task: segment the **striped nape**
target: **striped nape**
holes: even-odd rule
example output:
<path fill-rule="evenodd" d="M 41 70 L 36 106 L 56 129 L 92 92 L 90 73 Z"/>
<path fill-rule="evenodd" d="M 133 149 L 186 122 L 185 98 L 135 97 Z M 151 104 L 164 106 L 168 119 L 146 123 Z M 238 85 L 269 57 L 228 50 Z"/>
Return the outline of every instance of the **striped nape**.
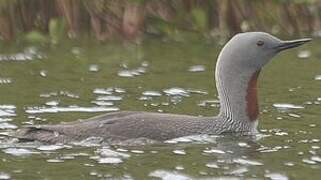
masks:
<path fill-rule="evenodd" d="M 217 67 L 216 78 L 217 89 L 219 94 L 220 104 L 221 105 L 219 115 L 220 122 L 221 127 L 218 127 L 218 131 L 252 131 L 253 124 L 257 117 L 258 113 L 256 113 L 258 110 L 256 92 L 256 81 L 259 74 L 258 72 L 253 73 L 249 72 L 241 72 L 224 71 L 224 69 Z M 231 74 L 226 73 L 233 73 L 234 78 L 230 79 Z M 220 62 L 219 65 L 223 65 Z M 251 86 L 249 89 L 249 84 Z"/>
<path fill-rule="evenodd" d="M 233 124 L 233 116 L 232 109 L 229 98 L 228 94 L 229 94 L 228 90 L 224 87 L 226 87 L 220 76 L 218 74 L 217 79 L 217 83 L 220 99 L 220 106 L 221 104 L 219 116 L 221 117 L 220 121 L 222 121 L 221 127 L 218 128 L 222 129 L 219 131 L 228 131 L 232 128 Z"/>

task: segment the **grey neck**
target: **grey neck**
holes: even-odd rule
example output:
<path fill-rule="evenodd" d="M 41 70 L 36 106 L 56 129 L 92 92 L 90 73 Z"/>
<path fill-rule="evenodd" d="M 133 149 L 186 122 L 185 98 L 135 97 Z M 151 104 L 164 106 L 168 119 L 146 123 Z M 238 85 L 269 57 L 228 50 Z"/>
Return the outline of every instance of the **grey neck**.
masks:
<path fill-rule="evenodd" d="M 256 83 L 258 72 L 255 68 L 247 67 L 242 66 L 242 64 L 238 64 L 236 59 L 234 62 L 224 60 L 227 58 L 238 58 L 236 57 L 224 57 L 220 55 L 217 61 L 215 79 L 216 77 L 216 84 L 220 101 L 220 112 L 218 116 L 221 121 L 224 131 L 244 131 L 252 133 L 256 133 L 257 119 L 258 112 L 256 88 Z"/>

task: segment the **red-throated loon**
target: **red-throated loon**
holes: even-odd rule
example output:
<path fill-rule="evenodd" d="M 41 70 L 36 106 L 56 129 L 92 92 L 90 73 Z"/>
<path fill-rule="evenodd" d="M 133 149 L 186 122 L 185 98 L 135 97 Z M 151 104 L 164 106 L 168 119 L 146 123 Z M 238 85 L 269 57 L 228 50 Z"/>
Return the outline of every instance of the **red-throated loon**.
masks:
<path fill-rule="evenodd" d="M 82 140 L 91 137 L 99 137 L 107 141 L 117 140 L 118 141 L 142 138 L 161 141 L 184 136 L 202 134 L 219 134 L 227 132 L 235 132 L 245 134 L 255 134 L 258 123 L 258 116 L 259 112 L 257 96 L 257 81 L 261 68 L 265 65 L 277 54 L 283 50 L 299 46 L 311 40 L 312 39 L 302 39 L 290 41 L 283 41 L 267 33 L 261 32 L 248 32 L 235 35 L 224 47 L 221 51 L 217 60 L 215 77 L 220 103 L 220 113 L 215 117 L 201 117 L 185 115 L 145 112 L 134 112 L 128 111 L 109 113 L 82 121 L 77 121 L 64 124 L 31 126 L 20 129 L 17 136 L 22 139 L 29 140 L 36 140 L 48 143 L 65 143 Z"/>

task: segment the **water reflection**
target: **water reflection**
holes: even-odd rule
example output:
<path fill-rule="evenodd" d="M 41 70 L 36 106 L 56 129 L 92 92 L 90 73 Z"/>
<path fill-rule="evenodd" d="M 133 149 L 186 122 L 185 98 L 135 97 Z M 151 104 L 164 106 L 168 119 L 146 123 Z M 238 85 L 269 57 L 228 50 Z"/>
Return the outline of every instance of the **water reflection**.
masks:
<path fill-rule="evenodd" d="M 190 72 L 201 72 L 205 71 L 205 66 L 201 65 L 193 65 L 195 66 L 190 66 L 188 70 Z"/>
<path fill-rule="evenodd" d="M 0 54 L 0 61 L 25 61 L 37 59 L 42 59 L 46 57 L 43 53 L 39 52 L 39 50 L 35 47 L 28 47 L 22 52 L 17 53 L 13 54 Z"/>
<path fill-rule="evenodd" d="M 10 78 L 8 78 L 0 77 L 0 84 L 8 84 L 12 83 L 12 79 Z"/>
<path fill-rule="evenodd" d="M 159 143 L 142 147 L 137 144 L 134 146 L 127 146 L 119 147 L 119 145 L 111 146 L 105 144 L 101 144 L 93 139 L 86 142 L 73 143 L 70 145 L 55 144 L 57 145 L 46 145 L 36 142 L 30 142 L 22 143 L 8 138 L 6 142 L 2 140 L 0 148 L 3 153 L 14 156 L 19 157 L 37 156 L 43 154 L 50 155 L 44 160 L 48 163 L 62 163 L 66 160 L 70 161 L 75 160 L 77 156 L 87 157 L 87 161 L 94 161 L 98 164 L 112 165 L 125 164 L 132 158 L 142 158 L 140 163 L 149 162 L 149 158 L 145 159 L 153 154 L 154 158 L 162 158 L 163 155 L 171 152 L 174 156 L 189 157 L 192 161 L 204 156 L 210 162 L 203 164 L 203 168 L 214 169 L 222 169 L 226 175 L 241 176 L 248 172 L 248 168 L 252 166 L 260 166 L 264 164 L 256 159 L 260 159 L 260 152 L 257 150 L 261 147 L 257 141 L 257 137 L 251 136 L 236 137 L 231 135 L 217 136 L 210 136 L 204 135 L 202 136 L 192 136 L 179 138 L 168 141 L 165 143 Z M 162 179 L 173 178 L 171 177 L 192 179 L 196 177 L 177 172 L 184 170 L 184 166 L 176 166 L 171 170 L 156 169 L 149 172 L 149 177 L 158 177 Z M 83 146 L 83 150 L 77 148 L 78 154 L 70 153 L 58 153 L 70 149 L 74 149 L 74 146 Z M 206 171 L 200 171 L 201 175 L 209 178 L 216 177 L 211 175 Z M 88 151 L 88 147 L 91 153 L 82 153 L 81 151 Z"/>
<path fill-rule="evenodd" d="M 147 62 L 143 62 L 140 67 L 135 68 L 133 69 L 129 69 L 127 65 L 126 64 L 122 64 L 122 67 L 125 68 L 118 71 L 118 76 L 123 77 L 132 77 L 139 76 L 145 74 L 147 70 L 145 69 L 148 67 L 148 63 Z"/>
<path fill-rule="evenodd" d="M 92 116 L 96 112 L 114 110 L 131 110 L 154 111 L 196 115 L 213 115 L 218 111 L 219 103 L 212 84 L 213 74 L 213 61 L 217 56 L 216 50 L 207 45 L 158 43 L 156 45 L 140 47 L 145 56 L 135 59 L 132 52 L 127 54 L 125 49 L 106 46 L 87 49 L 83 47 L 63 48 L 63 50 L 53 49 L 44 54 L 39 51 L 31 57 L 13 53 L 0 54 L 3 60 L 15 62 L 0 62 L 2 73 L 0 77 L 1 96 L 0 115 L 0 156 L 1 164 L 0 177 L 4 178 L 20 179 L 27 174 L 32 174 L 36 178 L 50 178 L 59 179 L 65 174 L 75 177 L 80 175 L 85 178 L 142 179 L 158 178 L 207 179 L 285 179 L 295 177 L 301 179 L 318 177 L 320 166 L 320 131 L 319 114 L 320 94 L 317 80 L 321 80 L 320 64 L 317 60 L 318 52 L 312 48 L 301 51 L 288 52 L 291 56 L 285 54 L 267 68 L 259 83 L 261 99 L 260 132 L 267 134 L 258 140 L 247 137 L 229 136 L 199 136 L 179 138 L 161 143 L 150 141 L 146 139 L 129 140 L 128 142 L 102 143 L 102 138 L 94 137 L 66 145 L 60 144 L 50 145 L 33 142 L 19 142 L 9 137 L 14 129 L 22 125 L 39 124 L 45 122 L 51 124 Z M 278 76 L 277 72 L 287 72 L 288 76 Z M 42 55 L 43 60 L 39 61 L 38 54 Z M 19 59 L 26 63 L 18 63 Z M 61 173 L 50 174 L 57 171 Z M 120 66 L 120 62 L 126 62 Z"/>
<path fill-rule="evenodd" d="M 34 114 L 49 113 L 68 112 L 108 112 L 117 111 L 120 109 L 116 107 L 84 107 L 74 106 L 70 106 L 68 107 L 28 107 L 25 112 L 29 114 Z"/>

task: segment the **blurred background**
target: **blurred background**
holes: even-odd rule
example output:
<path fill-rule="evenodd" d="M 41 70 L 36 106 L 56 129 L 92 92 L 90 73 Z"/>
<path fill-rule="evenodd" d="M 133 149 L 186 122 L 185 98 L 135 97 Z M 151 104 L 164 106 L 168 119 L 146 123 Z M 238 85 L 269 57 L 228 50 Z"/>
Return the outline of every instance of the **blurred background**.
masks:
<path fill-rule="evenodd" d="M 321 157 L 321 120 L 321 82 L 321 0 L 315 0 L 0 0 L 0 179 L 150 179 L 154 178 L 167 179 L 295 179 L 320 179 Z M 196 142 L 168 144 L 157 146 L 144 146 L 120 149 L 97 146 L 95 139 L 77 143 L 71 146 L 52 146 L 17 143 L 5 135 L 24 125 L 54 124 L 88 118 L 112 111 L 141 111 L 183 114 L 199 116 L 215 116 L 219 110 L 219 101 L 214 80 L 214 69 L 217 57 L 225 42 L 236 33 L 248 31 L 266 31 L 282 39 L 294 39 L 302 37 L 312 37 L 313 41 L 303 46 L 280 53 L 261 73 L 258 88 L 260 103 L 260 116 L 259 131 L 263 134 L 254 141 L 243 138 L 226 137 L 221 140 L 196 138 Z"/>
<path fill-rule="evenodd" d="M 203 38 L 209 39 L 220 40 L 217 42 L 223 42 L 232 35 L 238 32 L 251 31 L 263 31 L 278 35 L 287 36 L 297 35 L 301 36 L 306 35 L 321 36 L 321 1 L 317 0 L 271 0 L 267 1 L 255 0 L 0 0 L 0 33 L 2 42 L 23 41 L 35 43 L 50 43 L 57 44 L 64 38 L 76 39 L 87 37 L 106 42 L 112 40 L 136 40 L 147 35 L 169 38 L 176 40 L 184 39 L 188 36 L 193 36 L 197 35 Z"/>

